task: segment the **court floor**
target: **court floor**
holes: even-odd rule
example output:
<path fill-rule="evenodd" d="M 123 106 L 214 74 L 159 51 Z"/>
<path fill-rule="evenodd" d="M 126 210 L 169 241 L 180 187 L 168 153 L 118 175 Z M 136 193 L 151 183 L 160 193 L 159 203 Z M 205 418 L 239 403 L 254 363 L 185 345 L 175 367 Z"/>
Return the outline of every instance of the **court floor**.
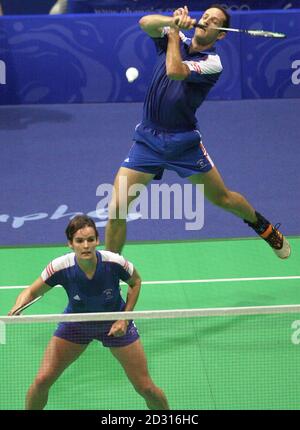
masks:
<path fill-rule="evenodd" d="M 136 321 L 147 356 L 150 372 L 156 384 L 165 390 L 172 409 L 299 409 L 300 345 L 296 332 L 300 324 L 300 314 L 283 314 L 273 315 L 236 316 L 142 320 Z M 287 261 L 279 260 L 261 239 L 210 240 L 204 241 L 127 244 L 123 253 L 138 269 L 144 282 L 136 310 L 154 310 L 300 304 L 299 237 L 290 237 L 292 255 Z M 118 364 L 106 349 L 94 341 L 77 362 L 68 369 L 51 389 L 47 409 L 145 409 L 144 402 L 131 387 Z M 55 327 L 53 323 L 10 324 L 5 327 L 5 342 L 0 343 L 0 364 L 2 371 L 2 380 L 0 392 L 0 409 L 23 409 L 25 393 L 36 372 L 44 350 Z M 23 286 L 29 285 L 41 272 L 50 260 L 69 251 L 65 246 L 52 247 L 0 248 L 1 269 L 0 277 L 0 315 L 6 315 Z M 66 296 L 62 287 L 56 287 L 40 301 L 23 313 L 28 315 L 61 313 L 66 304 Z"/>

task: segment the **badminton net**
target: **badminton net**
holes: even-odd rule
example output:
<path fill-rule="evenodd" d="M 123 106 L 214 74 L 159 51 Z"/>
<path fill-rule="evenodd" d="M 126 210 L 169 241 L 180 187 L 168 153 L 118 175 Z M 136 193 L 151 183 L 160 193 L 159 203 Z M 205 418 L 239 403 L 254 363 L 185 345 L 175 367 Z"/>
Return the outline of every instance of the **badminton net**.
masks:
<path fill-rule="evenodd" d="M 2 373 L 0 395 L 0 410 L 23 409 L 26 393 L 36 374 L 46 347 L 59 322 L 108 321 L 129 318 L 135 320 L 147 358 L 150 375 L 157 386 L 164 390 L 172 410 L 277 409 L 299 409 L 300 381 L 299 357 L 300 341 L 300 305 L 279 306 L 152 311 L 123 313 L 52 315 L 0 317 L 0 364 Z M 127 379 L 122 368 L 106 347 L 94 340 L 78 359 L 61 376 L 51 388 L 46 409 L 84 410 L 88 409 L 105 410 L 133 410 L 146 409 L 145 402 L 135 391 Z"/>

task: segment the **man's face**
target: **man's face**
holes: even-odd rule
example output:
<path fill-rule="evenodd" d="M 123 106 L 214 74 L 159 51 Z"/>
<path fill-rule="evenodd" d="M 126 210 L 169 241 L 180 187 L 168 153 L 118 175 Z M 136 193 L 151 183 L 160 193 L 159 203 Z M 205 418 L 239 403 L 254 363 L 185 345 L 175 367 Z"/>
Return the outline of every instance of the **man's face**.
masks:
<path fill-rule="evenodd" d="M 216 41 L 225 37 L 226 33 L 218 30 L 214 30 L 214 27 L 223 27 L 224 22 L 226 18 L 224 14 L 220 9 L 216 8 L 208 8 L 204 13 L 200 19 L 198 23 L 208 27 L 204 29 L 197 28 L 195 31 L 195 37 L 198 43 L 204 45 L 208 45 L 212 44 Z"/>

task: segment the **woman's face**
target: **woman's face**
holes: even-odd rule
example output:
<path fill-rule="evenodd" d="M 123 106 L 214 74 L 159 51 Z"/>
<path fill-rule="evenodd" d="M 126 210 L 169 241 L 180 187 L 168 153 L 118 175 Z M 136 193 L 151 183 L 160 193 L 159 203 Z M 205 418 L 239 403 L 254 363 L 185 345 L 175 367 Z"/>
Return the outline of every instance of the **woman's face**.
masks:
<path fill-rule="evenodd" d="M 69 241 L 69 246 L 75 251 L 76 257 L 83 260 L 87 260 L 94 259 L 97 245 L 99 245 L 99 240 L 96 236 L 94 229 L 91 227 L 87 226 L 83 228 L 78 230 L 77 230 L 73 237 L 72 241 Z"/>

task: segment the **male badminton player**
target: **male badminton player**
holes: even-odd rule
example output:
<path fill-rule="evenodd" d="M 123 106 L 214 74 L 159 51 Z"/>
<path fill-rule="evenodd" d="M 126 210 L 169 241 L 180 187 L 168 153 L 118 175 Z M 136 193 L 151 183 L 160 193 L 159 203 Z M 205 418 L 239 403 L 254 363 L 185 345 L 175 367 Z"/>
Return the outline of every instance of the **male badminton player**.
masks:
<path fill-rule="evenodd" d="M 203 145 L 195 114 L 198 107 L 202 104 L 211 88 L 216 84 L 222 72 L 221 61 L 214 48 L 215 43 L 224 39 L 227 33 L 213 28 L 216 27 L 230 27 L 230 17 L 227 11 L 219 5 L 213 5 L 204 12 L 199 22 L 206 28 L 196 28 L 192 38 L 187 38 L 179 29 L 192 29 L 197 21 L 190 17 L 187 6 L 175 10 L 172 17 L 157 15 L 150 15 L 142 17 L 139 22 L 140 26 L 152 39 L 156 47 L 158 56 L 152 79 L 145 98 L 142 122 L 136 126 L 133 138 L 134 143 L 117 174 L 114 185 L 115 196 L 110 205 L 110 212 L 105 238 L 106 250 L 121 252 L 126 239 L 126 218 L 117 215 L 127 213 L 128 207 L 135 197 L 129 196 L 125 200 L 119 193 L 120 178 L 126 177 L 128 189 L 136 183 L 146 185 L 153 179 L 161 179 L 164 169 L 176 171 L 182 177 L 187 178 L 194 184 L 204 184 L 205 197 L 214 204 L 242 219 L 271 246 L 278 257 L 287 258 L 290 254 L 290 246 L 287 240 L 275 226 L 253 208 L 249 202 L 240 194 L 227 188 L 211 158 Z"/>
<path fill-rule="evenodd" d="M 44 294 L 57 284 L 62 285 L 68 295 L 69 301 L 64 313 L 112 312 L 132 311 L 137 301 L 141 285 L 141 280 L 137 271 L 132 264 L 119 255 L 106 251 L 97 251 L 96 247 L 99 243 L 98 233 L 94 221 L 86 215 L 79 215 L 72 219 L 67 227 L 66 232 L 68 243 L 74 252 L 64 255 L 53 260 L 44 270 L 39 278 L 19 295 L 9 315 L 13 315 L 15 310 L 29 302 L 33 299 Z M 43 360 L 37 375 L 28 391 L 26 399 L 26 409 L 43 409 L 47 402 L 50 388 L 67 367 L 71 365 L 84 351 L 92 340 L 98 340 L 106 347 L 110 348 L 111 353 L 120 363 L 124 369 L 129 380 L 140 395 L 144 398 L 149 409 L 168 409 L 168 403 L 165 394 L 153 382 L 148 372 L 147 361 L 139 336 L 137 329 L 133 321 L 120 320 L 114 322 L 110 321 L 98 322 L 61 322 L 58 326 L 46 349 Z M 128 291 L 126 303 L 121 297 L 119 283 L 120 279 L 128 284 Z"/>

